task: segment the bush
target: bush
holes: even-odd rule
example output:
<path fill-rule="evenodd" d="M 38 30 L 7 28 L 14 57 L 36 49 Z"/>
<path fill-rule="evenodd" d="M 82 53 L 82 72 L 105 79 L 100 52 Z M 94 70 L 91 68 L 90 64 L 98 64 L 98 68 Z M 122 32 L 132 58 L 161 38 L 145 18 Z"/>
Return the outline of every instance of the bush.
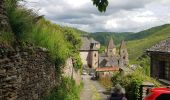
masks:
<path fill-rule="evenodd" d="M 125 88 L 127 92 L 126 94 L 128 99 L 129 100 L 139 100 L 140 98 L 140 84 L 141 86 L 143 82 L 148 81 L 146 82 L 150 82 L 154 84 L 156 85 L 154 86 L 159 86 L 159 83 L 157 82 L 153 79 L 148 76 L 143 74 L 143 70 L 142 72 L 141 69 L 137 69 L 136 71 L 130 74 L 126 75 L 125 76 L 120 74 L 121 73 L 116 73 L 113 77 L 112 79 L 113 85 L 119 84 Z"/>
<path fill-rule="evenodd" d="M 74 64 L 73 62 L 73 67 L 77 70 L 82 69 L 83 64 L 82 63 L 79 53 L 75 53 L 73 56 L 73 60 Z"/>
<path fill-rule="evenodd" d="M 44 97 L 44 100 L 79 100 L 79 94 L 81 90 L 82 86 L 82 83 L 80 86 L 76 86 L 75 81 L 72 79 L 68 78 L 64 77 L 66 78 L 63 78 L 61 83 L 60 86 L 56 87 L 50 94 Z"/>
<path fill-rule="evenodd" d="M 99 77 L 99 81 L 106 89 L 110 90 L 113 85 L 113 84 L 110 77 Z"/>

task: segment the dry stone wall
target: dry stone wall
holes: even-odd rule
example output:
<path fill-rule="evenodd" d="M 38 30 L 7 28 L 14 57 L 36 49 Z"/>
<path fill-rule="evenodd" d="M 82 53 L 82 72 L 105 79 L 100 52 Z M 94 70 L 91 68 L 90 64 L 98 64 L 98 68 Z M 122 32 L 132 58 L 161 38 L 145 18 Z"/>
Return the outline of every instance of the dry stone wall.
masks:
<path fill-rule="evenodd" d="M 81 80 L 81 75 L 80 70 L 75 70 L 73 66 L 73 62 L 71 58 L 68 58 L 66 61 L 65 68 L 64 66 L 63 72 L 63 76 L 73 78 L 78 86 L 79 84 L 80 86 Z"/>
<path fill-rule="evenodd" d="M 15 49 L 3 47 L 4 46 L 0 45 L 0 100 L 39 100 L 56 86 L 55 71 L 55 66 L 49 58 L 48 51 L 45 49 L 40 48 L 31 46 L 21 47 L 19 47 Z"/>

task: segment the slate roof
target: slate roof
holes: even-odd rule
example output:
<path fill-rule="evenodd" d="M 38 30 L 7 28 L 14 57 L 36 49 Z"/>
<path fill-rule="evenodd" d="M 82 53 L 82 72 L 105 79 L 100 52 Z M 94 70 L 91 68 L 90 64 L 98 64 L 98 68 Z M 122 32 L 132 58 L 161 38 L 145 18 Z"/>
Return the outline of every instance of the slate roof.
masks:
<path fill-rule="evenodd" d="M 80 50 L 90 50 L 90 42 L 87 37 L 81 37 L 82 44 Z"/>
<path fill-rule="evenodd" d="M 94 40 L 93 38 L 89 39 L 86 37 L 81 37 L 82 43 L 80 50 L 88 51 L 91 50 L 98 50 L 98 48 L 96 48 L 96 46 L 91 45 L 97 43 L 99 43 L 99 42 Z M 92 46 L 92 48 L 89 47 Z"/>
<path fill-rule="evenodd" d="M 125 41 L 122 41 L 120 46 L 120 50 L 122 48 L 126 48 L 126 46 Z"/>
<path fill-rule="evenodd" d="M 100 43 L 92 38 L 88 39 L 90 40 L 90 43 Z"/>
<path fill-rule="evenodd" d="M 108 45 L 108 49 L 112 49 L 116 47 L 115 46 L 112 38 L 111 38 Z"/>
<path fill-rule="evenodd" d="M 161 52 L 170 53 L 170 38 L 169 38 L 165 40 L 164 40 L 153 46 L 149 49 L 146 50 L 149 52 Z"/>
<path fill-rule="evenodd" d="M 118 66 L 118 61 L 116 57 L 100 56 L 99 59 L 99 67 L 105 67 L 108 66 L 106 67 L 113 66 Z"/>

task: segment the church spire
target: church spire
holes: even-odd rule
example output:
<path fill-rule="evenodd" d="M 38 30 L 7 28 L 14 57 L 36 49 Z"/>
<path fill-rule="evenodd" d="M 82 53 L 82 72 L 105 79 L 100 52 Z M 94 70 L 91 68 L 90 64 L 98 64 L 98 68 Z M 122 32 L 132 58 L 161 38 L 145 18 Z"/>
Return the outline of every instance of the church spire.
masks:
<path fill-rule="evenodd" d="M 114 43 L 112 38 L 111 38 L 108 44 L 107 51 L 107 55 L 110 56 L 115 56 L 116 54 L 116 47 Z"/>
<path fill-rule="evenodd" d="M 108 49 L 112 49 L 115 48 L 115 45 L 112 38 L 111 38 L 108 45 Z"/>
<path fill-rule="evenodd" d="M 122 67 L 128 66 L 129 61 L 128 57 L 128 53 L 124 39 L 121 43 L 119 51 L 119 57 L 120 55 L 119 62 L 119 66 Z"/>
<path fill-rule="evenodd" d="M 122 40 L 120 47 L 120 49 L 126 48 L 126 45 L 124 40 Z"/>

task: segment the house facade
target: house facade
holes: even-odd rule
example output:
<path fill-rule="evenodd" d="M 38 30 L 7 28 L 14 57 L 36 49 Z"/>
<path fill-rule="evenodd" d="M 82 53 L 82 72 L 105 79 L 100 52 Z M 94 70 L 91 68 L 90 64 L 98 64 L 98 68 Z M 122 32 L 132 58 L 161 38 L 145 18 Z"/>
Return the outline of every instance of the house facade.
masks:
<path fill-rule="evenodd" d="M 80 51 L 80 56 L 83 63 L 83 66 L 87 68 L 91 68 L 94 69 L 98 67 L 98 62 L 99 58 L 98 58 L 99 56 L 98 51 L 100 48 L 100 44 L 97 40 L 96 42 L 93 38 L 88 39 L 90 38 L 85 37 L 81 37 L 82 43 L 82 45 L 79 51 Z"/>
<path fill-rule="evenodd" d="M 165 84 L 166 84 L 170 85 L 170 38 L 166 39 L 168 40 L 164 40 L 160 42 L 154 46 L 147 50 L 147 52 L 149 55 L 151 59 L 150 68 L 150 73 L 151 77 L 158 79 L 159 81 Z"/>

